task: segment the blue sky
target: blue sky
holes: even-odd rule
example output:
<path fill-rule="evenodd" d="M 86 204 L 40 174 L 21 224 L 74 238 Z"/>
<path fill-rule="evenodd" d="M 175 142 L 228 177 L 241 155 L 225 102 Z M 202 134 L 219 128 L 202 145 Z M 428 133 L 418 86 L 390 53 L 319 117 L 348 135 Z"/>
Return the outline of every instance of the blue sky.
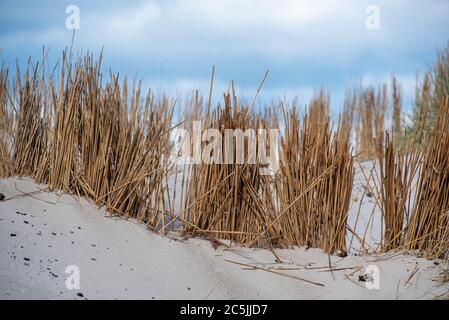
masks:
<path fill-rule="evenodd" d="M 41 56 L 43 47 L 50 48 L 49 63 L 56 63 L 64 47 L 70 44 L 72 33 L 65 25 L 67 5 L 77 5 L 80 10 L 80 29 L 76 31 L 74 49 L 79 53 L 90 51 L 96 53 L 104 46 L 104 71 L 109 69 L 141 79 L 146 86 L 172 94 L 198 89 L 207 96 L 212 63 L 216 65 L 214 98 L 219 99 L 231 79 L 235 81 L 239 94 L 251 99 L 266 69 L 271 72 L 262 90 L 261 101 L 266 103 L 270 98 L 285 97 L 289 99 L 297 95 L 305 103 L 314 90 L 323 85 L 331 91 L 333 107 L 340 107 L 345 89 L 359 83 L 379 85 L 393 74 L 401 81 L 407 102 L 412 99 L 416 75 L 424 70 L 433 62 L 436 49 L 444 47 L 449 39 L 449 0 L 412 1 L 398 0 L 380 1 L 348 0 L 342 1 L 282 0 L 278 1 L 252 0 L 95 1 L 6 1 L 0 0 L 0 37 L 1 59 L 12 68 L 17 60 L 23 67 L 29 55 L 38 60 Z M 366 7 L 373 4 L 379 7 L 380 28 L 376 31 L 366 28 Z"/>

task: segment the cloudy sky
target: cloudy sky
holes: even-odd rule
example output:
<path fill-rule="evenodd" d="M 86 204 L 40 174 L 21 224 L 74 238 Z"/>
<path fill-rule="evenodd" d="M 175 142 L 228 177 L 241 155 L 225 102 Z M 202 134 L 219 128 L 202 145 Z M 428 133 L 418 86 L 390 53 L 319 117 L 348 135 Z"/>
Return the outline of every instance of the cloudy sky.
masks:
<path fill-rule="evenodd" d="M 216 66 L 214 95 L 217 100 L 230 81 L 235 80 L 239 94 L 249 97 L 253 95 L 266 69 L 271 71 L 262 91 L 261 102 L 271 98 L 297 96 L 305 102 L 314 90 L 322 85 L 331 90 L 334 107 L 338 107 L 343 98 L 345 88 L 360 82 L 377 85 L 394 74 L 402 81 L 407 100 L 411 99 L 416 76 L 433 62 L 436 49 L 444 47 L 448 40 L 449 0 L 391 0 L 385 1 L 343 0 L 276 0 L 248 0 L 96 1 L 72 0 L 8 1 L 0 0 L 0 58 L 12 68 L 16 62 L 24 66 L 29 55 L 38 60 L 42 53 L 42 45 L 51 49 L 48 58 L 51 63 L 56 63 L 64 47 L 70 45 L 73 31 L 66 28 L 67 6 L 76 4 L 80 11 L 80 28 L 76 30 L 74 48 L 79 53 L 90 51 L 97 54 L 104 45 L 104 67 L 142 80 L 145 85 L 172 94 L 198 88 L 207 96 L 212 63 Z M 379 7 L 379 29 L 366 28 L 374 13 L 366 8 L 371 5 Z"/>

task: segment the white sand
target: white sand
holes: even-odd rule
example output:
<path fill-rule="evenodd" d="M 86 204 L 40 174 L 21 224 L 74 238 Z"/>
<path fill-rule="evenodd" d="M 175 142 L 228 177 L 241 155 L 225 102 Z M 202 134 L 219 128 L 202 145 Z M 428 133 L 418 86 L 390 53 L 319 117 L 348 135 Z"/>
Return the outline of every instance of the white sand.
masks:
<path fill-rule="evenodd" d="M 274 255 L 268 250 L 243 248 L 234 246 L 230 249 L 222 246 L 215 250 L 209 241 L 198 239 L 185 240 L 174 234 L 165 237 L 151 232 L 135 222 L 107 217 L 105 212 L 93 206 L 86 200 L 78 200 L 71 196 L 46 192 L 0 202 L 0 299 L 84 299 L 76 295 L 81 292 L 86 299 L 422 299 L 431 299 L 448 291 L 449 285 L 439 285 L 433 279 L 438 275 L 441 265 L 410 255 L 364 256 L 330 257 L 333 267 L 337 269 L 358 267 L 362 270 L 346 269 L 329 272 L 327 255 L 316 249 L 275 250 L 284 263 L 276 263 Z M 0 181 L 0 190 L 7 198 L 43 188 L 29 179 L 9 178 Z M 368 290 L 358 277 L 365 273 L 364 268 L 372 263 L 380 267 L 380 290 Z M 71 264 L 80 268 L 80 290 L 70 290 L 65 287 L 66 269 Z M 321 283 L 324 287 L 261 270 L 252 270 L 230 262 L 224 259 L 257 266 L 287 275 Z M 288 268 L 296 270 L 278 270 Z"/>

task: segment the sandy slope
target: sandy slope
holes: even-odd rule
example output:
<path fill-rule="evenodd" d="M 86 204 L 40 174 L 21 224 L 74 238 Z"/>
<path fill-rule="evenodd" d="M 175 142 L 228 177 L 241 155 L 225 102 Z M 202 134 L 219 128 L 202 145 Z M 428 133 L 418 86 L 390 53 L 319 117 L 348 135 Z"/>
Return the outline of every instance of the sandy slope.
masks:
<path fill-rule="evenodd" d="M 45 192 L 0 202 L 0 299 L 30 298 L 35 299 L 189 299 L 336 299 L 388 299 L 421 298 L 430 299 L 449 290 L 448 286 L 439 286 L 432 279 L 438 274 L 440 267 L 433 262 L 408 255 L 399 254 L 381 257 L 367 256 L 330 257 L 333 267 L 337 269 L 334 273 L 328 271 L 328 256 L 315 249 L 275 250 L 284 263 L 276 263 L 274 255 L 268 250 L 233 247 L 229 249 L 223 246 L 214 249 L 209 241 L 197 239 L 184 240 L 175 235 L 164 237 L 150 232 L 135 222 L 107 217 L 105 213 L 91 205 L 85 200 L 78 200 L 71 196 Z M 7 198 L 43 188 L 28 179 L 11 178 L 0 181 L 0 190 Z M 364 267 L 375 263 L 380 269 L 380 290 L 368 290 L 358 276 L 364 274 Z M 68 290 L 65 285 L 66 269 L 71 264 L 80 268 L 80 290 Z M 292 277 L 246 268 L 226 260 L 254 265 Z M 323 284 L 319 286 L 293 277 L 297 277 Z M 352 269 L 339 269 L 356 267 L 362 270 Z"/>

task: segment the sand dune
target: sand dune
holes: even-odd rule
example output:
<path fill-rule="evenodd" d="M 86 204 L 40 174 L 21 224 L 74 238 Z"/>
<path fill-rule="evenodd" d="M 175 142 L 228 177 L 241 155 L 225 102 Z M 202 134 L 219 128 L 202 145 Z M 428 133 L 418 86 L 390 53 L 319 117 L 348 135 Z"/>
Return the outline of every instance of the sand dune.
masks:
<path fill-rule="evenodd" d="M 164 236 L 153 233 L 134 221 L 113 218 L 84 199 L 77 199 L 71 195 L 43 192 L 45 186 L 39 185 L 27 178 L 8 178 L 0 181 L 0 191 L 7 198 L 0 203 L 0 299 L 254 299 L 432 299 L 448 291 L 449 285 L 440 285 L 434 280 L 441 268 L 439 262 L 418 258 L 410 254 L 396 253 L 380 256 L 351 254 L 345 258 L 334 256 L 329 257 L 320 250 L 300 248 L 275 250 L 282 263 L 276 262 L 276 258 L 270 250 L 243 248 L 235 245 L 214 247 L 210 241 L 199 239 L 185 239 L 174 233 Z M 380 270 L 380 289 L 367 289 L 364 281 L 365 267 L 376 264 Z M 71 275 L 66 273 L 66 267 L 76 265 L 80 272 L 80 289 L 70 289 L 66 288 L 66 279 Z M 334 271 L 329 270 L 329 258 Z M 38 192 L 24 196 L 24 192 Z"/>

